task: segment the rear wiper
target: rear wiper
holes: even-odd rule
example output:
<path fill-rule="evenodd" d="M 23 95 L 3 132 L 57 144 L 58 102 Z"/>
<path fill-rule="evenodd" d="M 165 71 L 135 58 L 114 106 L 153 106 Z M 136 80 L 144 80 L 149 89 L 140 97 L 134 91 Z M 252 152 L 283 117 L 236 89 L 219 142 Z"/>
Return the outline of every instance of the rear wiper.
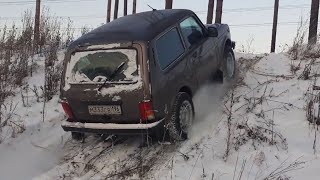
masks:
<path fill-rule="evenodd" d="M 106 84 L 108 80 L 112 80 L 120 71 L 124 66 L 126 63 L 124 62 L 122 62 L 117 68 L 110 76 L 111 77 L 107 78 L 106 79 L 102 85 L 98 88 L 98 91 L 102 91 L 101 90 Z"/>

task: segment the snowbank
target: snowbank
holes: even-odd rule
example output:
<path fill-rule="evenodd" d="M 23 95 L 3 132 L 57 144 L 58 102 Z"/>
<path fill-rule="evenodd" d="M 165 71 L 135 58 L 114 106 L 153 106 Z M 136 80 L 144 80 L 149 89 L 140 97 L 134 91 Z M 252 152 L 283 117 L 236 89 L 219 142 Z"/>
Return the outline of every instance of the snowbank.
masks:
<path fill-rule="evenodd" d="M 0 144 L 0 173 L 1 179 L 137 179 L 210 179 L 272 179 L 281 178 L 317 180 L 320 175 L 318 170 L 320 165 L 319 154 L 319 142 L 315 139 L 318 131 L 306 121 L 305 110 L 308 89 L 314 82 L 315 75 L 318 71 L 319 58 L 311 69 L 310 80 L 304 80 L 298 79 L 305 67 L 311 60 L 296 61 L 292 62 L 286 54 L 255 55 L 249 54 L 236 54 L 239 67 L 241 70 L 240 77 L 236 82 L 223 85 L 209 85 L 202 88 L 194 98 L 197 115 L 189 140 L 180 144 L 174 144 L 166 143 L 149 147 L 140 148 L 141 136 L 133 137 L 127 137 L 119 141 L 105 141 L 90 135 L 84 143 L 71 141 L 69 135 L 59 127 L 64 116 L 57 102 L 57 96 L 47 104 L 45 122 L 42 124 L 41 104 L 32 99 L 29 107 L 18 106 L 18 114 L 27 122 L 26 131 L 15 139 L 10 138 L 4 143 Z M 29 83 L 40 82 L 41 70 L 39 76 L 28 79 Z M 300 66 L 296 72 L 292 73 L 292 65 Z M 20 102 L 18 96 L 13 98 L 14 102 Z"/>

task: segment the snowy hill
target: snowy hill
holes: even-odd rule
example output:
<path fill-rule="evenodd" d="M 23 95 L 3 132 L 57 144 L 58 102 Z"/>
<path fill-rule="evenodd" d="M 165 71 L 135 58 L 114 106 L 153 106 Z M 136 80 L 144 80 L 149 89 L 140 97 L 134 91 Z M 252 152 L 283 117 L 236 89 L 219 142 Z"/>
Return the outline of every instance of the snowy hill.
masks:
<path fill-rule="evenodd" d="M 64 116 L 56 96 L 45 105 L 45 117 L 43 123 L 43 103 L 32 93 L 17 89 L 15 95 L 6 99 L 6 103 L 17 104 L 12 119 L 22 121 L 24 131 L 12 137 L 12 128 L 3 128 L 1 137 L 5 137 L 0 145 L 0 179 L 150 179 L 262 179 L 318 179 L 320 174 L 317 170 L 320 165 L 318 157 L 320 148 L 317 139 L 317 128 L 306 120 L 306 105 L 311 93 L 310 87 L 314 84 L 319 63 L 319 59 L 306 58 L 292 61 L 287 54 L 254 55 L 248 54 L 236 54 L 239 67 L 239 77 L 236 83 L 221 85 L 212 84 L 202 88 L 194 98 L 195 106 L 197 115 L 190 139 L 179 144 L 164 143 L 151 145 L 150 147 L 139 147 L 141 140 L 141 136 L 110 139 L 94 136 L 87 137 L 84 142 L 76 142 L 72 140 L 69 133 L 65 133 L 60 126 Z M 32 77 L 25 79 L 30 88 L 43 86 L 43 60 L 39 57 L 37 73 Z M 311 61 L 313 65 L 309 75 L 309 80 L 301 80 L 300 76 Z M 28 101 L 21 98 L 29 97 Z"/>

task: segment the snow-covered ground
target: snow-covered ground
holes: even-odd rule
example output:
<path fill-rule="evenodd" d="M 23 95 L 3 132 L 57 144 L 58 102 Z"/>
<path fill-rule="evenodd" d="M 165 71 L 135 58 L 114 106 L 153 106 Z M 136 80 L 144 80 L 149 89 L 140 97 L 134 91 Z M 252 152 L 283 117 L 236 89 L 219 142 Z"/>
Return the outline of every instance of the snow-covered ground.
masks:
<path fill-rule="evenodd" d="M 315 80 L 302 80 L 298 79 L 309 60 L 303 60 L 300 65 L 301 69 L 294 74 L 290 71 L 292 63 L 298 67 L 299 60 L 292 62 L 286 54 L 255 55 L 245 54 L 236 54 L 240 72 L 238 81 L 221 85 L 214 84 L 203 87 L 194 98 L 197 116 L 191 132 L 190 139 L 179 144 L 166 143 L 153 145 L 149 147 L 140 147 L 142 139 L 139 135 L 135 137 L 122 137 L 115 139 L 107 139 L 95 136 L 88 136 L 83 143 L 71 140 L 69 133 L 64 133 L 60 126 L 64 117 L 57 96 L 46 104 L 44 123 L 42 113 L 43 103 L 36 101 L 35 97 L 30 97 L 30 106 L 24 107 L 21 100 L 20 89 L 15 97 L 8 98 L 6 102 L 18 103 L 15 113 L 14 118 L 24 121 L 26 130 L 21 134 L 17 134 L 15 138 L 10 137 L 10 131 L 2 136 L 7 137 L 0 145 L 0 179 L 146 179 L 224 179 L 283 179 L 288 178 L 297 180 L 304 179 L 317 180 L 320 175 L 318 169 L 320 165 L 319 154 L 319 143 L 315 138 L 315 128 L 306 121 L 305 109 L 308 89 Z M 39 61 L 39 67 L 36 75 L 26 80 L 31 87 L 43 85 L 43 62 Z M 319 67 L 313 66 L 312 73 L 316 73 Z"/>
<path fill-rule="evenodd" d="M 31 89 L 37 88 L 38 96 L 42 96 L 42 91 L 41 89 L 44 85 L 44 57 L 36 57 L 36 62 L 38 65 L 33 76 L 25 79 L 24 86 L 15 90 L 15 96 L 8 97 L 4 103 L 8 109 L 4 112 L 6 117 L 11 117 L 5 127 L 0 132 L 1 145 L 0 143 L 0 179 L 30 179 L 50 169 L 61 160 L 64 141 L 70 137 L 60 128 L 61 121 L 65 116 L 60 104 L 58 102 L 58 97 L 57 95 L 50 101 L 45 104 L 44 115 L 43 114 L 43 99 L 37 96 Z M 58 54 L 60 62 L 64 56 L 64 52 L 62 51 Z M 20 126 L 25 130 L 26 131 L 21 130 Z"/>
<path fill-rule="evenodd" d="M 317 170 L 320 165 L 319 155 L 317 151 L 319 147 L 314 151 L 313 147 L 314 143 L 314 130 L 310 124 L 306 121 L 305 112 L 306 99 L 305 94 L 311 83 L 310 81 L 297 80 L 297 76 L 293 76 L 290 71 L 290 61 L 286 55 L 282 54 L 273 54 L 265 56 L 255 64 L 246 74 L 243 82 L 238 82 L 238 86 L 233 91 L 231 90 L 225 100 L 228 101 L 222 109 L 225 113 L 221 115 L 214 112 L 209 114 L 205 119 L 206 122 L 214 122 L 222 118 L 217 127 L 207 129 L 203 132 L 201 127 L 194 130 L 203 133 L 201 136 L 196 135 L 186 142 L 171 157 L 171 162 L 159 168 L 155 175 L 155 179 L 276 179 L 280 177 L 283 179 L 287 178 L 292 179 L 318 179 L 320 174 Z M 228 121 L 231 97 L 232 91 L 234 97 L 231 120 L 230 147 L 229 155 L 227 156 Z M 181 154 L 182 153 L 191 159 L 186 160 Z M 303 68 L 296 73 L 301 74 Z M 250 63 L 245 61 L 240 61 L 244 63 Z M 224 106 L 224 102 L 219 105 Z M 320 143 L 316 142 L 316 146 Z"/>

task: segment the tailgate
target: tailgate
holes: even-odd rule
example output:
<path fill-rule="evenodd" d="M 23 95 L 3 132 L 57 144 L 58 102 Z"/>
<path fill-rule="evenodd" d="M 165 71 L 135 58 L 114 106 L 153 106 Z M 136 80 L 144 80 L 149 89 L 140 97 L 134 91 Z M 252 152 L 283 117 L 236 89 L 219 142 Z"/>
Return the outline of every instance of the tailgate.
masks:
<path fill-rule="evenodd" d="M 141 83 L 140 85 L 138 81 L 137 84 L 115 85 L 117 86 L 104 88 L 100 91 L 98 91 L 98 87 L 90 89 L 90 88 L 85 89 L 84 87 L 72 88 L 73 90 L 69 91 L 69 93 L 80 95 L 78 96 L 74 96 L 70 95 L 68 100 L 76 118 L 80 122 L 108 123 L 139 123 L 140 121 L 139 103 L 143 100 L 143 93 Z M 120 90 L 123 88 L 127 88 L 127 90 Z"/>
<path fill-rule="evenodd" d="M 76 52 L 71 55 L 70 60 L 67 64 L 65 75 L 64 95 L 70 105 L 76 120 L 80 122 L 105 123 L 136 123 L 140 122 L 140 117 L 139 104 L 144 98 L 144 94 L 137 49 L 122 48 L 124 49 L 119 48 L 115 49 L 93 49 Z"/>

